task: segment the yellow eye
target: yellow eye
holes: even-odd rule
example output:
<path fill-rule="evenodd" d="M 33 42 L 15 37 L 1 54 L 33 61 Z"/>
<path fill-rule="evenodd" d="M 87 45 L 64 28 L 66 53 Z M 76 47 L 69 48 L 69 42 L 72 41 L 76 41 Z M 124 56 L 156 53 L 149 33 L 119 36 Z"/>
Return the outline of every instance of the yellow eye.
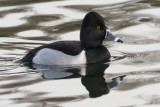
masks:
<path fill-rule="evenodd" d="M 97 28 L 99 31 L 101 27 L 99 26 L 97 26 Z"/>

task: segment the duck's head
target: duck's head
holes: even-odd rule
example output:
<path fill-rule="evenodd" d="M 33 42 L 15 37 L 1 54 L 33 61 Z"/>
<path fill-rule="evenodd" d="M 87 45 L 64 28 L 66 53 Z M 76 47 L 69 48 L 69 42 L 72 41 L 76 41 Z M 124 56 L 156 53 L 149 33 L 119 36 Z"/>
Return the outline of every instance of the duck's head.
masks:
<path fill-rule="evenodd" d="M 102 41 L 105 39 L 117 42 L 119 42 L 123 43 L 123 41 L 118 38 L 111 33 L 106 24 L 103 17 L 99 14 L 95 12 L 89 12 L 84 18 L 82 23 L 80 35 L 80 38 L 82 46 L 87 49 L 88 47 L 88 49 L 92 48 L 96 48 L 102 45 Z"/>

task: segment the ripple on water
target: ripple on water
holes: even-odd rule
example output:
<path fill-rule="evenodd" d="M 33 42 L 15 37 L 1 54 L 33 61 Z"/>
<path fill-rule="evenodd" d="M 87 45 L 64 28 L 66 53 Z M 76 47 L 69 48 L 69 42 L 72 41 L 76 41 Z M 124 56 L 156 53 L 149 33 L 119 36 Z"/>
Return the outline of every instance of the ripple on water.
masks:
<path fill-rule="evenodd" d="M 151 64 L 158 63 L 160 59 L 160 57 L 156 57 L 159 56 L 160 56 L 160 51 L 151 51 L 153 52 L 149 52 L 137 53 L 136 54 L 133 59 L 132 57 L 130 61 L 132 64 L 141 64 L 146 65 L 144 64 L 150 65 Z M 129 62 L 128 63 L 129 65 Z"/>
<path fill-rule="evenodd" d="M 124 59 L 128 56 L 126 55 L 128 54 L 120 52 L 116 51 L 111 51 L 111 61 L 116 61 Z"/>
<path fill-rule="evenodd" d="M 80 32 L 78 31 L 74 31 L 60 35 L 60 39 L 63 40 L 80 40 L 80 36 L 79 38 Z M 71 37 L 71 35 L 72 35 L 72 36 Z"/>
<path fill-rule="evenodd" d="M 160 44 L 159 43 L 157 44 L 141 45 L 130 45 L 130 48 L 127 48 L 125 45 L 121 46 L 117 46 L 110 49 L 113 50 L 119 51 L 118 56 L 114 56 L 113 52 L 112 54 L 113 59 L 119 58 L 124 59 L 120 62 L 123 63 L 133 65 L 144 65 L 159 63 L 160 57 L 157 56 L 160 56 L 160 51 L 159 46 Z M 123 53 L 121 54 L 123 55 L 119 56 L 121 52 Z M 124 47 L 122 48 L 119 47 Z"/>
<path fill-rule="evenodd" d="M 155 41 L 159 41 L 160 37 L 159 35 L 160 33 L 160 29 L 159 31 L 160 27 L 158 25 L 151 23 L 146 23 L 144 24 L 140 24 L 128 27 L 115 32 L 117 34 L 123 35 L 132 36 L 138 39 L 144 38 L 148 39 L 152 39 L 152 41 L 155 40 Z"/>
<path fill-rule="evenodd" d="M 24 31 L 17 33 L 17 36 L 24 37 L 40 37 L 45 36 L 45 32 L 40 30 L 27 30 L 29 31 Z"/>
<path fill-rule="evenodd" d="M 135 12 L 135 14 L 147 15 L 152 16 L 155 18 L 159 18 L 160 16 L 160 11 L 159 13 L 160 9 L 160 8 L 153 8 L 149 9 L 145 9 L 141 10 Z"/>
<path fill-rule="evenodd" d="M 134 22 L 138 23 L 139 21 L 139 23 L 142 22 L 149 22 L 153 20 L 152 18 L 148 17 L 139 17 L 132 22 Z"/>
<path fill-rule="evenodd" d="M 139 65 L 146 66 L 155 64 L 159 63 L 160 57 L 157 56 L 160 56 L 160 51 L 158 50 L 139 52 L 134 52 L 130 53 L 132 52 L 126 53 L 128 52 L 124 53 L 122 53 L 121 54 L 122 50 L 117 54 L 119 55 L 114 55 L 112 52 L 112 60 L 117 62 L 117 60 L 120 60 L 120 62 L 126 65 Z M 122 51 L 124 52 L 124 50 Z"/>
<path fill-rule="evenodd" d="M 59 14 L 54 15 L 56 14 L 52 15 L 53 14 L 49 15 L 36 15 L 28 17 L 27 18 L 28 21 L 33 24 L 33 23 L 37 25 L 39 25 L 41 23 L 51 21 L 58 20 L 63 16 Z M 42 24 L 42 26 L 43 26 L 43 25 Z"/>
<path fill-rule="evenodd" d="M 24 19 L 21 19 L 26 16 L 33 15 L 33 13 L 31 12 L 27 12 L 29 13 L 14 13 L 8 14 L 5 16 L 1 18 L 0 17 L 0 21 L 1 25 L 0 23 L 0 28 L 4 28 L 18 26 L 26 23 L 28 22 Z"/>
<path fill-rule="evenodd" d="M 39 43 L 48 43 L 48 41 L 32 40 L 29 40 L 16 38 L 4 37 L 0 37 L 0 43 L 36 43 L 34 44 Z"/>

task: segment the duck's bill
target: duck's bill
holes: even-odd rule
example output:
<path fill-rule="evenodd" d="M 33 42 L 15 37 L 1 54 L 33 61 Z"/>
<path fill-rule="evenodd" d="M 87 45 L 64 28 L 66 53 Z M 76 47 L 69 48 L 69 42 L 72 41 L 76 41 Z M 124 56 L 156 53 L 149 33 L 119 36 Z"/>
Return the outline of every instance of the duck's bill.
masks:
<path fill-rule="evenodd" d="M 123 41 L 119 38 L 115 36 L 115 35 L 110 32 L 110 30 L 106 30 L 106 36 L 105 37 L 106 39 L 111 41 L 123 43 Z"/>

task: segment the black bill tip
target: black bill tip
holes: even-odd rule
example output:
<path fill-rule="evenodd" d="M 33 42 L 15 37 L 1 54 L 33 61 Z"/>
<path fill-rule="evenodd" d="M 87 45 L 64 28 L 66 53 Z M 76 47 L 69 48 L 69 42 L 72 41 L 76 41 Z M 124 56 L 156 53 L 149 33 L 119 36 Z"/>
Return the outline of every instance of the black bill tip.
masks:
<path fill-rule="evenodd" d="M 118 38 L 117 42 L 123 43 L 123 41 L 119 39 Z"/>

